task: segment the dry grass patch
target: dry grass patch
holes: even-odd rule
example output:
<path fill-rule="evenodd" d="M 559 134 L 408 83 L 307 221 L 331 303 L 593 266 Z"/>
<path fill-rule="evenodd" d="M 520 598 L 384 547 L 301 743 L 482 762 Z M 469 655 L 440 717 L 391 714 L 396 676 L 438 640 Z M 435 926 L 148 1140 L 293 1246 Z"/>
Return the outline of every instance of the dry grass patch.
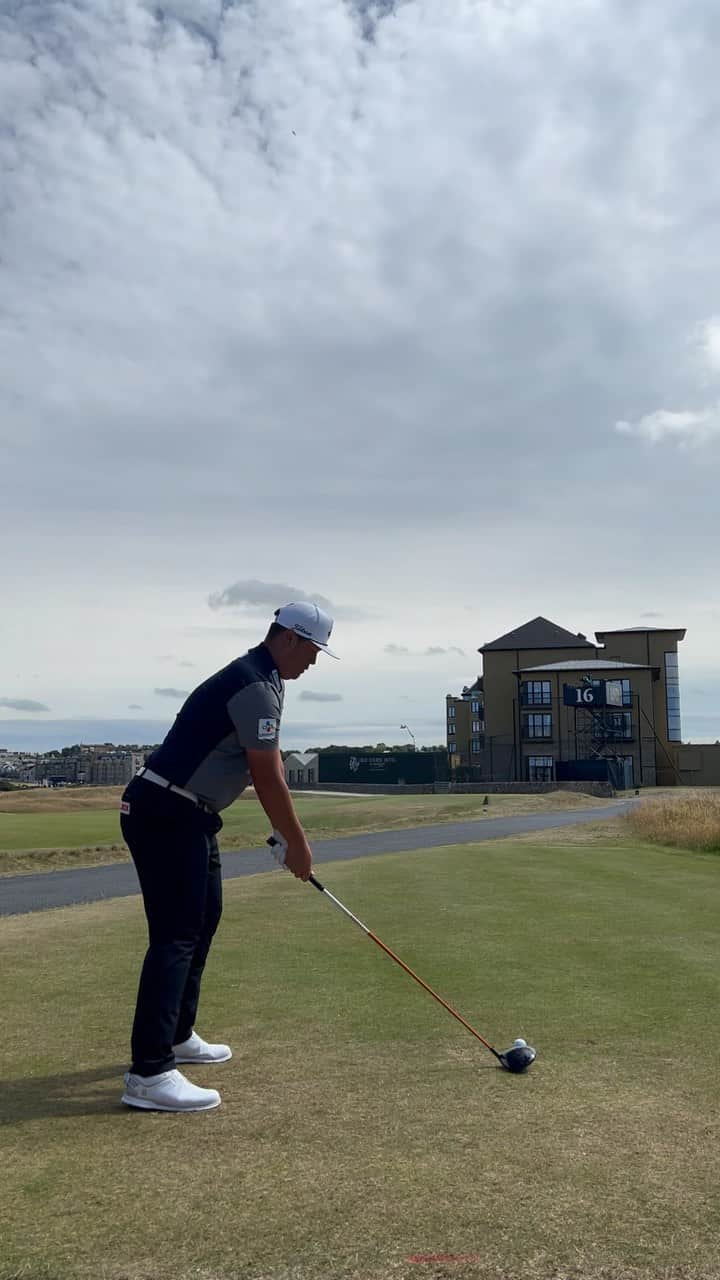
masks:
<path fill-rule="evenodd" d="M 633 808 L 624 821 L 635 836 L 668 847 L 688 848 L 708 852 L 720 852 L 720 789 L 715 788 L 684 789 L 681 794 L 665 793 L 660 797 L 649 797 Z"/>
<path fill-rule="evenodd" d="M 605 849 L 622 846 L 627 847 L 635 842 L 629 835 L 623 818 L 607 819 L 554 828 L 550 830 L 529 832 L 513 837 L 513 843 L 526 844 L 548 848 L 592 848 Z"/>
<path fill-rule="evenodd" d="M 0 792 L 0 813 L 59 813 L 95 810 L 117 809 L 124 787 L 89 786 L 85 787 L 59 788 L 40 787 L 10 792 Z"/>
<path fill-rule="evenodd" d="M 128 862 L 131 856 L 125 844 L 106 844 L 95 846 L 81 846 L 73 848 L 53 848 L 6 850 L 0 850 L 0 878 L 18 875 L 31 875 L 49 871 L 88 868 L 119 862 Z"/>

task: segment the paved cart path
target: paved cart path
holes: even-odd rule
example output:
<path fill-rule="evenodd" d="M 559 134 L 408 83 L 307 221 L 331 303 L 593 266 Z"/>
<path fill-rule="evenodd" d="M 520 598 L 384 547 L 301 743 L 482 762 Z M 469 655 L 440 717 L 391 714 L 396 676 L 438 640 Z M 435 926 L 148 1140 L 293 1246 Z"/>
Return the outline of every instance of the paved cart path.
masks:
<path fill-rule="evenodd" d="M 332 861 L 481 841 L 615 817 L 627 811 L 631 800 L 604 807 L 544 814 L 428 825 L 420 827 L 387 830 L 313 842 L 314 866 Z M 134 866 L 128 856 L 128 861 L 92 868 L 81 868 L 26 875 L 0 877 L 0 915 L 22 914 L 41 910 L 139 894 L 139 886 Z M 275 870 L 269 851 L 264 847 L 223 852 L 223 880 Z"/>

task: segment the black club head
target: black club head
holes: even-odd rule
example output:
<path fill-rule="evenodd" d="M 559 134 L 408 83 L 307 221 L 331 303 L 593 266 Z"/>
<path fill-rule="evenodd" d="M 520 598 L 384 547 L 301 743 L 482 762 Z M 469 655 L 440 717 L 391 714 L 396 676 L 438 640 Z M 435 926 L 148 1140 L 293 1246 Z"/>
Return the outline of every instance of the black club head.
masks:
<path fill-rule="evenodd" d="M 498 1056 L 503 1067 L 507 1070 L 513 1073 L 521 1073 L 527 1070 L 534 1061 L 536 1057 L 536 1052 L 531 1046 L 519 1046 L 511 1048 Z"/>

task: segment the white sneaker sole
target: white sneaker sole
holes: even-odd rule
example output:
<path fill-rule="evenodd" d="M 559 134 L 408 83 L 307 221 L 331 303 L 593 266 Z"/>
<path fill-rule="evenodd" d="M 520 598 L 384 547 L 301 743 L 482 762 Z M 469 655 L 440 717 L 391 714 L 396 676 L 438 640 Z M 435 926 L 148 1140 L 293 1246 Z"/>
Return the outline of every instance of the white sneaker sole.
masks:
<path fill-rule="evenodd" d="M 232 1058 L 232 1051 L 228 1051 L 225 1055 L 218 1057 L 205 1056 L 201 1055 L 195 1056 L 183 1056 L 175 1055 L 175 1062 L 179 1065 L 206 1064 L 219 1063 L 227 1061 Z"/>
<path fill-rule="evenodd" d="M 207 1103 L 190 1106 L 182 1106 L 156 1103 L 145 1099 L 141 1099 L 125 1093 L 121 1099 L 121 1103 L 134 1108 L 178 1113 L 203 1111 L 216 1108 L 220 1105 L 221 1099 Z"/>

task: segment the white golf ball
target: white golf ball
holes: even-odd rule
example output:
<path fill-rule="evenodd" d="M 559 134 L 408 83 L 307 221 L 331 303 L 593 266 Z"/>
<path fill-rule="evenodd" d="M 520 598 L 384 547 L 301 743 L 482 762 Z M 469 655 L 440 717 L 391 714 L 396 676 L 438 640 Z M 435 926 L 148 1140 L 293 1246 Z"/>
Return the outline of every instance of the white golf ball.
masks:
<path fill-rule="evenodd" d="M 522 1038 L 517 1038 L 514 1042 L 513 1047 L 523 1048 L 527 1046 L 527 1042 Z"/>

